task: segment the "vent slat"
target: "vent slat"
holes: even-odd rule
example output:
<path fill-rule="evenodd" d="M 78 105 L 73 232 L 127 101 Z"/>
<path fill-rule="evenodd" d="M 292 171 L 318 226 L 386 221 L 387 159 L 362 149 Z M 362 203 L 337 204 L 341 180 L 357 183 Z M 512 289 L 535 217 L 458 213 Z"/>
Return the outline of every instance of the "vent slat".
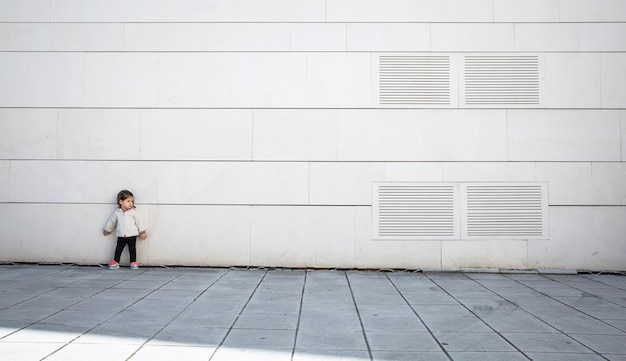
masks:
<path fill-rule="evenodd" d="M 379 103 L 390 105 L 396 104 L 411 105 L 450 105 L 450 60 L 448 56 L 379 56 Z"/>
<path fill-rule="evenodd" d="M 391 185 L 381 184 L 376 189 L 375 204 L 376 219 L 375 217 L 376 238 L 389 239 L 449 239 L 458 236 L 458 211 L 455 207 L 455 189 L 451 186 L 431 185 L 395 184 Z"/>
<path fill-rule="evenodd" d="M 540 97 L 539 56 L 494 56 L 482 55 L 480 56 L 465 56 L 464 72 L 465 76 L 465 104 L 472 105 L 486 105 L 490 104 L 505 105 L 518 105 L 522 104 L 529 105 L 539 105 Z"/>
<path fill-rule="evenodd" d="M 541 237 L 544 232 L 544 208 L 545 200 L 543 188 L 539 186 L 519 184 L 515 186 L 493 185 L 489 186 L 479 185 L 468 185 L 466 193 L 466 228 L 467 236 L 475 238 L 486 237 L 501 237 L 518 238 Z"/>

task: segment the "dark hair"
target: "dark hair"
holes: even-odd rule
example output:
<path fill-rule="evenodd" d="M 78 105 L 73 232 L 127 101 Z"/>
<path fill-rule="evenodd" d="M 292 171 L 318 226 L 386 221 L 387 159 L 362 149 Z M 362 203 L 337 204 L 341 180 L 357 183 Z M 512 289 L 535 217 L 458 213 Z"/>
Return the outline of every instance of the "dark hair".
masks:
<path fill-rule="evenodd" d="M 130 197 L 133 197 L 134 199 L 134 196 L 132 192 L 128 190 L 122 190 L 118 193 L 117 197 L 117 201 L 118 207 L 122 207 L 121 206 L 119 202 L 124 200 Z"/>

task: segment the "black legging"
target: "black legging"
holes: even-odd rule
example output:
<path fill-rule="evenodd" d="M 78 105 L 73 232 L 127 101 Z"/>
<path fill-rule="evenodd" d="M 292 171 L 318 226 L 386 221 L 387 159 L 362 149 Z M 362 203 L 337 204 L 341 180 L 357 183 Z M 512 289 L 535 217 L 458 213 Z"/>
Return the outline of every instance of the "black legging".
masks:
<path fill-rule="evenodd" d="M 132 263 L 136 261 L 136 242 L 137 236 L 130 237 L 117 237 L 117 245 L 115 251 L 115 255 L 114 260 L 119 263 L 120 262 L 121 254 L 125 246 L 128 245 L 130 257 L 130 262 Z"/>

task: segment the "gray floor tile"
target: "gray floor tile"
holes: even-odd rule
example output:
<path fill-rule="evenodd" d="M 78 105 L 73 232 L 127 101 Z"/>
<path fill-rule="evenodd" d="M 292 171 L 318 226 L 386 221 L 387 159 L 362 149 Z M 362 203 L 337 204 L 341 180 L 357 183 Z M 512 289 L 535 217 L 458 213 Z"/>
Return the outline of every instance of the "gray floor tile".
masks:
<path fill-rule="evenodd" d="M 92 310 L 96 311 L 101 310 L 121 310 L 126 308 L 146 296 L 151 291 L 147 289 L 140 290 L 106 289 L 101 292 L 91 297 L 84 299 L 77 303 L 73 304 L 70 308 L 75 309 L 88 310 Z"/>
<path fill-rule="evenodd" d="M 610 304 L 603 304 L 601 305 L 590 306 L 574 307 L 578 310 L 586 314 L 599 319 L 604 320 L 626 320 L 626 308 L 618 305 Z"/>
<path fill-rule="evenodd" d="M 180 290 L 197 291 L 197 294 L 205 290 L 212 284 L 215 279 L 201 279 L 195 280 L 187 278 L 188 279 L 181 279 L 179 278 L 174 280 L 163 285 L 159 290 Z"/>
<path fill-rule="evenodd" d="M 255 289 L 228 289 L 228 286 L 222 285 L 218 286 L 214 285 L 202 292 L 202 293 L 196 300 L 196 302 L 225 302 L 241 304 L 245 304 L 253 295 Z"/>
<path fill-rule="evenodd" d="M 172 321 L 179 313 L 176 311 L 167 311 L 160 309 L 137 308 L 135 309 L 127 309 L 120 312 L 105 322 L 106 324 L 119 325 L 123 327 L 155 326 L 162 325 L 166 325 Z"/>
<path fill-rule="evenodd" d="M 147 344 L 151 346 L 161 345 L 178 346 L 198 346 L 215 348 L 223 341 L 229 329 L 227 328 L 216 328 L 198 327 L 190 325 L 175 324 L 166 327 L 154 336 Z"/>
<path fill-rule="evenodd" d="M 73 340 L 89 330 L 89 327 L 84 327 L 64 325 L 44 324 L 35 324 L 19 330 L 3 338 L 1 342 L 15 342 L 32 343 L 34 344 L 47 342 L 58 343 L 66 343 Z"/>
<path fill-rule="evenodd" d="M 373 331 L 365 333 L 371 350 L 386 351 L 441 351 L 441 349 L 431 334 L 427 332 L 421 332 L 407 331 L 403 332 L 393 331 L 387 331 L 383 332 L 379 331 Z"/>
<path fill-rule="evenodd" d="M 185 300 L 188 304 L 201 294 L 201 290 L 192 290 L 181 288 L 172 288 L 164 289 L 166 288 L 161 288 L 150 293 L 145 296 L 145 299 L 151 299 L 174 300 Z"/>
<path fill-rule="evenodd" d="M 522 313 L 509 316 L 494 316 L 484 317 L 483 320 L 491 327 L 498 332 L 502 333 L 513 332 L 536 333 L 559 333 L 560 331 L 531 315 Z"/>
<path fill-rule="evenodd" d="M 148 280 L 143 280 L 131 279 L 129 280 L 125 280 L 113 286 L 112 288 L 131 289 L 147 289 L 152 290 L 157 289 L 165 285 L 168 282 L 162 279 Z"/>
<path fill-rule="evenodd" d="M 193 310 L 199 312 L 213 312 L 222 313 L 227 312 L 234 313 L 232 312 L 238 313 L 242 310 L 245 305 L 246 300 L 240 299 L 236 301 L 228 301 L 217 299 L 204 299 L 202 300 L 197 300 L 186 309 L 185 311 Z"/>
<path fill-rule="evenodd" d="M 363 304 L 358 304 L 358 311 L 362 317 L 375 316 L 398 316 L 410 318 L 417 317 L 413 308 L 409 305 L 405 304 L 399 305 L 377 304 L 372 304 L 367 303 Z"/>
<path fill-rule="evenodd" d="M 264 281 L 269 282 L 274 281 L 283 284 L 297 284 L 302 285 L 307 272 L 302 270 L 293 270 L 281 269 L 277 269 L 265 275 Z"/>
<path fill-rule="evenodd" d="M 12 322 L 10 323 L 18 322 L 30 324 L 44 319 L 60 311 L 59 309 L 55 308 L 25 308 L 17 306 L 0 310 L 0 324 L 7 322 Z"/>
<path fill-rule="evenodd" d="M 570 296 L 566 297 L 555 297 L 555 299 L 563 303 L 572 307 L 598 306 L 607 305 L 614 305 L 614 304 L 598 296 L 590 294 L 585 294 L 582 296 L 574 297 Z"/>
<path fill-rule="evenodd" d="M 330 271 L 328 272 L 308 272 L 306 276 L 306 283 L 307 287 L 315 285 L 330 285 L 347 286 L 348 282 L 344 272 L 338 271 Z"/>
<path fill-rule="evenodd" d="M 287 303 L 292 303 L 299 304 L 302 299 L 302 292 L 287 292 L 261 291 L 257 290 L 251 300 L 262 302 Z"/>
<path fill-rule="evenodd" d="M 497 293 L 496 290 L 515 289 L 528 289 L 527 287 L 514 280 L 507 278 L 503 277 L 499 277 L 486 279 L 480 279 L 482 278 L 477 279 L 469 276 L 477 282 L 482 286 Z"/>
<path fill-rule="evenodd" d="M 4 308 L 18 305 L 18 304 L 27 300 L 33 296 L 28 295 L 23 292 L 14 290 L 8 290 L 0 292 L 0 309 Z"/>
<path fill-rule="evenodd" d="M 337 329 L 361 329 L 361 324 L 356 311 L 349 313 L 345 312 L 341 313 L 327 312 L 329 313 L 321 312 L 306 312 L 301 314 L 299 327 L 304 330 L 332 328 Z"/>
<path fill-rule="evenodd" d="M 529 292 L 520 294 L 513 294 L 515 295 L 507 294 L 501 294 L 501 296 L 505 297 L 508 301 L 517 305 L 523 308 L 529 308 L 540 309 L 544 307 L 561 307 L 564 305 L 559 301 L 557 300 L 539 293 L 534 293 L 530 290 Z"/>
<path fill-rule="evenodd" d="M 480 298 L 474 297 L 462 300 L 463 306 L 467 307 L 473 313 L 480 317 L 487 317 L 492 316 L 501 317 L 505 317 L 516 314 L 526 314 L 526 312 L 517 305 L 499 297 L 495 296 Z"/>
<path fill-rule="evenodd" d="M 201 310 L 196 309 L 192 306 L 181 313 L 173 320 L 171 321 L 170 325 L 186 325 L 190 327 L 202 327 L 225 328 L 230 328 L 238 317 L 238 312 L 220 312 L 209 309 L 202 308 Z"/>
<path fill-rule="evenodd" d="M 262 349 L 256 348 L 230 348 L 222 347 L 217 350 L 211 359 L 211 361 L 247 361 L 251 360 L 258 361 L 291 361 L 292 350 L 283 349 L 272 349 L 266 348 Z"/>
<path fill-rule="evenodd" d="M 538 315 L 539 318 L 556 329 L 562 332 L 572 334 L 621 334 L 621 332 L 611 325 L 607 323 L 585 315 L 573 311 L 571 315 L 552 315 L 546 314 Z"/>
<path fill-rule="evenodd" d="M 233 328 L 256 329 L 296 330 L 298 322 L 298 314 L 257 314 L 243 313 L 238 319 Z"/>
<path fill-rule="evenodd" d="M 449 361 L 449 359 L 444 352 L 424 352 L 390 351 L 372 351 L 373 360 L 376 361 Z M 363 358 L 362 360 L 367 360 L 367 358 Z"/>
<path fill-rule="evenodd" d="M 84 310 L 72 309 L 66 309 L 38 322 L 44 324 L 55 324 L 93 328 L 115 316 L 119 311 L 104 310 L 100 310 L 97 312 L 85 312 Z"/>
<path fill-rule="evenodd" d="M 269 282 L 265 280 L 261 282 L 255 292 L 256 293 L 281 293 L 290 294 L 301 295 L 303 290 L 303 286 L 302 282 L 298 283 L 287 283 L 283 284 L 276 280 Z"/>
<path fill-rule="evenodd" d="M 291 330 L 262 330 L 240 329 L 232 329 L 226 338 L 223 344 L 223 347 L 230 348 L 247 348 L 270 349 L 287 349 L 291 350 L 293 348 L 295 337 L 295 331 Z"/>
<path fill-rule="evenodd" d="M 106 289 L 115 286 L 124 280 L 116 279 L 87 279 L 85 280 L 81 280 L 71 284 L 66 288 L 87 288 Z"/>
<path fill-rule="evenodd" d="M 379 272 L 357 271 L 350 271 L 345 273 L 346 274 L 351 284 L 356 285 L 364 284 L 369 285 L 373 287 L 382 286 L 387 286 L 390 282 L 385 273 Z"/>
<path fill-rule="evenodd" d="M 511 352 L 516 350 L 511 345 L 498 334 L 494 333 L 436 333 L 435 335 L 443 347 L 448 351 L 467 352 L 476 351 L 489 352 L 500 351 Z"/>
<path fill-rule="evenodd" d="M 358 329 L 337 329 L 331 328 L 327 329 L 319 328 L 310 330 L 302 329 L 298 331 L 296 346 L 296 350 L 344 350 L 367 351 L 365 340 L 362 331 Z"/>
<path fill-rule="evenodd" d="M 454 332 L 459 333 L 463 332 L 470 333 L 474 332 L 485 333 L 492 332 L 492 329 L 488 326 L 479 318 L 469 315 L 471 316 L 453 317 L 448 317 L 444 316 L 436 317 L 431 317 L 424 319 L 425 324 L 431 332 Z"/>
<path fill-rule="evenodd" d="M 613 354 L 626 355 L 626 334 L 618 335 L 599 335 L 595 334 L 577 335 L 575 333 L 572 337 L 595 352 L 603 354 Z"/>
<path fill-rule="evenodd" d="M 426 331 L 426 328 L 422 322 L 414 315 L 376 315 L 378 314 L 370 315 L 362 315 L 361 316 L 363 326 L 366 331 Z"/>
<path fill-rule="evenodd" d="M 330 315 L 328 316 L 336 315 L 340 316 L 345 315 L 349 315 L 356 314 L 356 308 L 355 304 L 351 302 L 347 303 L 320 304 L 318 303 L 305 303 L 303 302 L 301 310 L 302 314 L 323 315 Z"/>
<path fill-rule="evenodd" d="M 424 304 L 425 305 L 433 304 L 435 305 L 450 304 L 454 305 L 459 303 L 458 301 L 449 295 L 442 291 L 432 291 L 425 293 L 412 293 L 414 292 L 402 293 L 407 302 L 411 304 L 420 305 Z"/>
<path fill-rule="evenodd" d="M 85 298 L 74 297 L 52 296 L 45 294 L 20 303 L 19 306 L 22 308 L 48 309 L 52 309 L 61 310 L 71 306 L 78 303 Z"/>
<path fill-rule="evenodd" d="M 397 272 L 391 272 L 386 274 L 388 278 L 395 282 L 400 282 L 405 281 L 413 283 L 414 282 L 431 282 L 423 272 L 401 271 Z"/>
<path fill-rule="evenodd" d="M 624 307 L 626 307 L 626 296 L 624 296 L 624 291 L 620 289 L 620 295 L 609 295 L 603 296 L 606 300 L 616 304 L 618 304 Z"/>
<path fill-rule="evenodd" d="M 529 359 L 522 353 L 515 351 L 510 352 L 450 352 L 450 356 L 452 357 L 454 361 L 504 361 L 502 360 L 511 361 L 528 361 Z"/>
<path fill-rule="evenodd" d="M 604 354 L 601 356 L 610 361 L 626 361 L 626 356 L 624 355 L 616 355 L 608 354 Z"/>
<path fill-rule="evenodd" d="M 369 295 L 399 295 L 398 289 L 391 283 L 387 280 L 385 280 L 385 283 L 379 284 L 369 284 L 365 283 L 359 284 L 351 284 L 350 287 L 351 291 L 356 295 L 358 294 Z"/>
<path fill-rule="evenodd" d="M 247 305 L 245 309 L 245 313 L 266 314 L 283 314 L 287 313 L 292 314 L 298 314 L 300 311 L 300 304 L 296 302 L 283 302 L 259 301 L 252 299 Z"/>
<path fill-rule="evenodd" d="M 323 293 L 321 294 L 330 293 L 346 293 L 350 294 L 351 292 L 350 288 L 347 282 L 341 283 L 335 282 L 331 282 L 327 283 L 322 281 L 312 281 L 307 278 L 304 288 L 304 293 Z"/>
<path fill-rule="evenodd" d="M 341 304 L 352 303 L 353 299 L 348 289 L 344 291 L 338 292 L 328 292 L 320 293 L 312 291 L 308 291 L 304 294 L 303 299 L 303 303 L 308 304 L 327 304 L 331 305 L 339 303 Z"/>
<path fill-rule="evenodd" d="M 228 277 L 228 273 L 211 287 L 212 290 L 221 291 L 237 291 L 243 293 L 253 293 L 261 281 L 261 279 L 249 279 Z"/>
<path fill-rule="evenodd" d="M 133 310 L 138 311 L 146 310 L 154 314 L 167 313 L 178 313 L 180 312 L 190 305 L 192 300 L 188 299 L 181 298 L 177 299 L 166 299 L 156 298 L 154 299 L 145 297 L 145 298 L 137 301 L 128 307 L 126 310 Z"/>
<path fill-rule="evenodd" d="M 215 351 L 214 347 L 197 346 L 187 345 L 178 345 L 174 346 L 170 345 L 153 345 L 149 344 L 144 346 L 131 357 L 128 361 L 143 361 L 166 360 L 202 361 L 209 360 Z"/>
<path fill-rule="evenodd" d="M 141 268 L 138 270 L 129 270 L 129 263 L 120 262 L 120 269 L 116 270 L 106 270 L 97 278 L 104 278 L 117 279 L 121 281 L 131 280 L 136 281 L 144 281 L 149 282 L 158 281 L 164 283 L 170 282 L 180 276 L 182 272 L 170 272 L 170 270 L 150 268 Z"/>
<path fill-rule="evenodd" d="M 116 344 L 112 345 L 102 344 L 76 344 L 72 343 L 64 347 L 50 356 L 45 360 L 58 361 L 79 361 L 84 360 L 87 358 L 91 361 L 124 360 L 131 356 L 137 349 L 137 345 L 124 345 Z"/>
<path fill-rule="evenodd" d="M 79 298 L 87 298 L 97 294 L 103 291 L 99 288 L 91 287 L 63 287 L 50 291 L 45 295 L 52 296 L 60 297 Z"/>
<path fill-rule="evenodd" d="M 597 361 L 606 360 L 605 358 L 599 355 L 591 354 L 560 353 L 545 353 L 529 352 L 525 354 L 532 360 L 535 361 Z"/>
<path fill-rule="evenodd" d="M 580 297 L 584 295 L 584 292 L 578 289 L 573 288 L 564 286 L 555 286 L 557 287 L 552 287 L 538 288 L 537 290 L 551 297 L 565 297 L 563 296 L 572 297 Z"/>
<path fill-rule="evenodd" d="M 617 287 L 622 289 L 626 289 L 626 279 L 624 279 L 623 275 L 600 274 L 590 274 L 583 277 L 599 282 Z"/>
<path fill-rule="evenodd" d="M 402 296 L 398 293 L 394 294 L 379 294 L 372 292 L 363 292 L 361 293 L 355 293 L 354 298 L 357 303 L 372 304 L 380 304 L 399 305 L 403 305 L 407 303 Z"/>
<path fill-rule="evenodd" d="M 162 329 L 163 325 L 156 324 L 150 325 L 142 325 L 138 326 L 129 324 L 111 323 L 106 323 L 89 331 L 73 341 L 73 343 L 88 344 L 101 344 L 124 345 L 141 345 L 153 338 Z"/>
<path fill-rule="evenodd" d="M 585 317 L 585 314 L 569 306 L 561 304 L 554 306 L 546 304 L 539 304 L 535 305 L 528 305 L 522 306 L 522 309 L 531 314 L 537 317 L 542 318 L 559 318 L 568 316 L 581 317 Z"/>
<path fill-rule="evenodd" d="M 434 305 L 413 305 L 412 307 L 422 319 L 437 318 L 441 318 L 442 316 L 449 317 L 469 317 L 473 315 L 467 308 L 462 305 L 456 304 L 448 304 Z"/>
<path fill-rule="evenodd" d="M 321 361 L 319 360 L 328 361 L 370 361 L 369 352 L 365 351 L 343 350 L 295 350 L 292 361 Z"/>
<path fill-rule="evenodd" d="M 605 320 L 606 323 L 614 327 L 621 333 L 626 332 L 626 320 Z"/>
<path fill-rule="evenodd" d="M 577 342 L 566 335 L 560 334 L 519 333 L 504 333 L 503 336 L 514 345 L 521 350 L 527 352 L 552 352 L 575 353 L 593 353 L 593 351 Z"/>

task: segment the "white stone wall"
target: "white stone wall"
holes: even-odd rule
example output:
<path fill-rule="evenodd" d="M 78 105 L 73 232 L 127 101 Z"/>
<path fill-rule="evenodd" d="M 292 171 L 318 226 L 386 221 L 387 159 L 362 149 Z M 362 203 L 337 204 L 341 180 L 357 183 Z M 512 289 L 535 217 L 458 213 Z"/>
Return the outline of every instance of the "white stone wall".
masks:
<path fill-rule="evenodd" d="M 115 194 L 126 187 L 135 193 L 138 209 L 148 226 L 149 240 L 139 241 L 138 256 L 141 264 L 370 268 L 468 268 L 626 270 L 626 0 L 323 0 L 273 1 L 247 0 L 0 0 L 0 261 L 106 263 L 112 258 L 114 238 L 101 236 L 102 225 L 115 207 Z M 372 181 L 439 182 L 549 182 L 549 240 L 378 241 L 372 239 Z M 533 107 L 466 107 L 455 87 L 449 107 L 381 107 L 376 96 L 376 58 L 383 54 L 450 54 L 456 70 L 462 54 L 539 54 L 542 68 L 541 106 Z"/>

